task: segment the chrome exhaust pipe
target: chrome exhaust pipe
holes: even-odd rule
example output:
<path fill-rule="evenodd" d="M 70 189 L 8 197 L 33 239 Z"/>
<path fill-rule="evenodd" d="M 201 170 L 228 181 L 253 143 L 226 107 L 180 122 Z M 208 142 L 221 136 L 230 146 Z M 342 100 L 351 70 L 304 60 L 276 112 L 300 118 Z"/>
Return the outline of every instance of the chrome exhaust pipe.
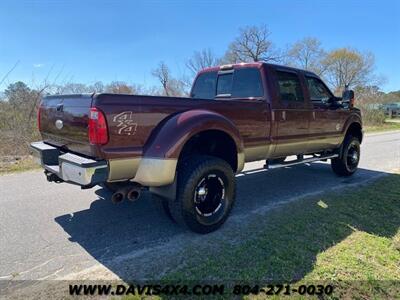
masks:
<path fill-rule="evenodd" d="M 127 195 L 128 192 L 130 187 L 126 186 L 119 189 L 114 193 L 113 194 L 111 198 L 111 201 L 116 204 L 122 202 Z"/>
<path fill-rule="evenodd" d="M 128 200 L 133 202 L 139 199 L 141 195 L 141 191 L 140 187 L 135 186 L 135 187 L 130 188 L 126 195 Z"/>
<path fill-rule="evenodd" d="M 111 198 L 111 201 L 116 204 L 122 202 L 125 198 L 125 197 L 132 202 L 138 200 L 141 194 L 141 191 L 140 186 L 136 186 L 128 185 L 119 189 L 114 193 L 113 194 Z"/>
<path fill-rule="evenodd" d="M 119 191 L 118 191 L 114 193 L 113 194 L 111 197 L 111 201 L 115 204 L 122 202 L 125 197 L 125 195 Z"/>

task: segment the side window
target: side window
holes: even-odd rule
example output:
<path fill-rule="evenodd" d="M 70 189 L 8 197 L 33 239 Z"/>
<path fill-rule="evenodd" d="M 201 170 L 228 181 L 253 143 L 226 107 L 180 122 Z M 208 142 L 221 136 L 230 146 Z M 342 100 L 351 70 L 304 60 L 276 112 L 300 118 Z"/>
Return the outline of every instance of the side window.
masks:
<path fill-rule="evenodd" d="M 256 97 L 263 97 L 263 87 L 262 83 L 259 69 L 253 68 L 243 68 L 235 70 L 233 83 L 232 96 L 233 98 Z"/>
<path fill-rule="evenodd" d="M 231 97 L 232 90 L 233 72 L 230 73 L 218 75 L 217 86 L 217 96 L 222 96 Z"/>
<path fill-rule="evenodd" d="M 304 102 L 304 98 L 302 89 L 300 81 L 298 75 L 294 73 L 281 71 L 277 71 L 277 77 L 279 93 L 281 101 L 285 101 Z"/>
<path fill-rule="evenodd" d="M 255 68 L 239 68 L 231 72 L 223 74 L 218 75 L 217 86 L 217 96 L 223 97 L 238 98 L 261 97 L 263 96 L 263 87 L 259 69 Z"/>
<path fill-rule="evenodd" d="M 310 77 L 306 77 L 307 84 L 310 96 L 311 101 L 315 104 L 326 104 L 332 96 L 332 94 L 322 82 L 322 81 L 316 78 Z"/>
<path fill-rule="evenodd" d="M 197 78 L 194 84 L 191 95 L 192 98 L 205 99 L 214 99 L 216 95 L 220 97 L 235 98 L 262 97 L 264 93 L 263 86 L 259 69 L 255 68 L 244 68 L 233 70 L 227 73 L 218 74 L 217 72 L 208 72 L 200 74 Z"/>
<path fill-rule="evenodd" d="M 215 95 L 216 87 L 217 76 L 217 72 L 207 72 L 199 75 L 196 80 L 193 87 L 191 95 L 192 98 L 207 99 L 214 99 Z"/>

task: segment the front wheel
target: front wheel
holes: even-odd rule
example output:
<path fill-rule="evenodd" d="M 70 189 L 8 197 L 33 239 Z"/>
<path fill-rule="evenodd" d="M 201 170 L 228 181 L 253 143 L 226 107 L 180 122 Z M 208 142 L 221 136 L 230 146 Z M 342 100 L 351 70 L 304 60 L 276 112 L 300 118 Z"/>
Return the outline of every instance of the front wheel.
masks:
<path fill-rule="evenodd" d="M 332 169 L 337 175 L 342 176 L 349 176 L 355 173 L 357 169 L 359 163 L 360 157 L 360 142 L 358 138 L 351 136 L 347 136 L 343 143 L 343 147 L 342 152 L 340 157 L 332 159 L 331 162 Z"/>
<path fill-rule="evenodd" d="M 236 187 L 234 174 L 232 168 L 226 161 L 212 156 L 198 155 L 187 159 L 183 162 L 178 169 L 178 181 L 176 198 L 169 201 L 169 206 L 171 214 L 177 223 L 184 226 L 197 233 L 208 233 L 216 230 L 225 222 L 234 204 Z"/>

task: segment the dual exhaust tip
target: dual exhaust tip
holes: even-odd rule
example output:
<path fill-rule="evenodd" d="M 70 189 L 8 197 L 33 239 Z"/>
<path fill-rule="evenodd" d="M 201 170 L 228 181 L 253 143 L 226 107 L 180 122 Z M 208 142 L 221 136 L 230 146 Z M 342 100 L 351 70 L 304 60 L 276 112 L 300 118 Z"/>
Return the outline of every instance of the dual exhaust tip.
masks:
<path fill-rule="evenodd" d="M 118 190 L 114 193 L 113 194 L 111 198 L 111 201 L 116 204 L 122 202 L 126 197 L 129 201 L 133 202 L 139 199 L 141 195 L 141 190 L 140 186 L 127 186 Z"/>

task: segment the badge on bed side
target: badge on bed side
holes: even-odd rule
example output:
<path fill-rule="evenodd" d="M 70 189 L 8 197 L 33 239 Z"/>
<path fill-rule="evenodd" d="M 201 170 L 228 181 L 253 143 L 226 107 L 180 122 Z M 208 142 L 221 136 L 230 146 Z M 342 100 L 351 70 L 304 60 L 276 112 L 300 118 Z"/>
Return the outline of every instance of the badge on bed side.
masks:
<path fill-rule="evenodd" d="M 131 111 L 126 111 L 117 115 L 113 118 L 113 122 L 118 124 L 116 125 L 118 134 L 123 135 L 133 135 L 136 133 L 137 125 L 133 118 L 133 112 Z"/>

